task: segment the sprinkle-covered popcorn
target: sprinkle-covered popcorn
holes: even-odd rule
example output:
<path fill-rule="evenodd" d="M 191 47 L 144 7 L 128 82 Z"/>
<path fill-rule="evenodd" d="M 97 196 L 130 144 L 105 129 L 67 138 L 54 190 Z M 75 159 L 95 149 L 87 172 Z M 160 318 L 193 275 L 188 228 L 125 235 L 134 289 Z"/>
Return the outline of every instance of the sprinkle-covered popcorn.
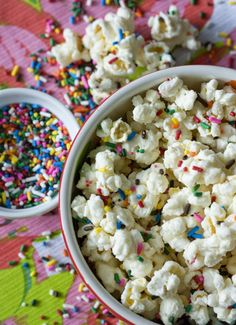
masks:
<path fill-rule="evenodd" d="M 90 61 L 90 56 L 88 50 L 83 47 L 81 37 L 68 28 L 66 28 L 65 30 L 64 28 L 63 36 L 65 40 L 65 42 L 61 44 L 55 45 L 51 50 L 52 54 L 56 59 L 59 64 L 63 67 L 65 67 L 71 63 L 80 60 Z"/>
<path fill-rule="evenodd" d="M 160 84 L 157 89 L 150 89 L 144 94 L 134 96 L 131 101 L 133 106 L 125 115 L 115 120 L 107 118 L 101 122 L 96 131 L 96 147 L 87 155 L 88 159 L 82 166 L 76 187 L 78 192 L 73 198 L 71 206 L 83 255 L 92 263 L 96 274 L 106 289 L 124 304 L 128 308 L 146 318 L 157 321 L 161 319 L 164 325 L 174 325 L 178 320 L 185 321 L 186 317 L 193 321 L 198 325 L 206 325 L 211 320 L 220 320 L 232 325 L 236 318 L 236 150 L 236 135 L 235 122 L 229 112 L 235 110 L 235 93 L 232 87 L 225 85 L 220 89 L 218 82 L 214 79 L 201 84 L 194 90 L 188 88 L 180 78 L 174 77 Z"/>

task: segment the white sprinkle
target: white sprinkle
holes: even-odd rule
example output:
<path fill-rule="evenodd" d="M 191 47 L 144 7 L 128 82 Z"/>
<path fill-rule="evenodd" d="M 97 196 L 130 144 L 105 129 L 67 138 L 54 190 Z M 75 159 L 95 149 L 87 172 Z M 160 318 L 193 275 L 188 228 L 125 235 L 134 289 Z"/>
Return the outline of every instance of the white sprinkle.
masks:
<path fill-rule="evenodd" d="M 22 302 L 21 305 L 21 307 L 25 307 L 26 306 L 26 302 Z"/>
<path fill-rule="evenodd" d="M 41 110 L 40 115 L 47 117 L 51 117 L 51 114 L 47 112 L 42 111 Z"/>
<path fill-rule="evenodd" d="M 20 259 L 25 259 L 27 257 L 21 252 L 19 252 L 18 255 Z"/>
<path fill-rule="evenodd" d="M 84 292 L 88 292 L 89 290 L 85 285 L 82 291 Z"/>
<path fill-rule="evenodd" d="M 71 99 L 70 99 L 68 94 L 66 92 L 64 95 L 64 98 L 67 104 L 70 105 L 71 105 Z"/>
<path fill-rule="evenodd" d="M 87 15 L 83 15 L 83 20 L 87 23 L 89 23 L 89 16 Z"/>
<path fill-rule="evenodd" d="M 89 102 L 87 101 L 81 101 L 80 103 L 82 104 L 80 105 L 87 106 L 89 105 Z"/>
<path fill-rule="evenodd" d="M 88 297 L 87 297 L 84 295 L 82 295 L 81 298 L 82 300 L 88 303 L 89 301 Z"/>
<path fill-rule="evenodd" d="M 63 268 L 59 267 L 57 267 L 56 266 L 55 271 L 59 273 L 63 271 Z"/>
<path fill-rule="evenodd" d="M 79 85 L 79 80 L 77 78 L 74 82 L 74 85 L 77 86 Z"/>
<path fill-rule="evenodd" d="M 42 81 L 44 83 L 48 82 L 47 81 L 47 79 L 45 77 L 41 76 L 40 75 L 39 80 Z"/>
<path fill-rule="evenodd" d="M 92 68 L 90 67 L 85 67 L 85 71 L 92 71 Z"/>
<path fill-rule="evenodd" d="M 74 275 L 75 274 L 75 270 L 73 269 L 71 269 L 70 272 L 70 274 Z"/>
<path fill-rule="evenodd" d="M 96 309 L 100 306 L 100 302 L 98 300 L 94 303 L 93 307 Z"/>
<path fill-rule="evenodd" d="M 63 318 L 69 318 L 71 316 L 67 313 L 63 313 L 62 317 L 63 315 Z"/>
<path fill-rule="evenodd" d="M 13 183 L 12 181 L 8 181 L 10 182 L 6 182 L 5 185 L 7 187 L 11 186 Z"/>
<path fill-rule="evenodd" d="M 33 169 L 32 169 L 34 172 L 38 170 L 41 166 L 42 165 L 38 164 L 36 166 L 35 165 Z"/>
<path fill-rule="evenodd" d="M 79 296 L 74 297 L 79 301 L 81 301 L 81 297 Z"/>
<path fill-rule="evenodd" d="M 34 189 L 32 189 L 32 194 L 33 194 L 42 198 L 46 197 L 45 196 L 45 194 L 38 191 Z"/>
<path fill-rule="evenodd" d="M 87 6 L 91 6 L 93 1 L 91 0 L 87 0 L 86 3 Z"/>
<path fill-rule="evenodd" d="M 36 175 L 34 176 L 28 177 L 24 179 L 22 179 L 23 184 L 24 183 L 28 182 L 35 181 L 37 180 L 37 176 Z"/>
<path fill-rule="evenodd" d="M 51 231 L 49 230 L 45 230 L 47 231 L 44 231 L 40 234 L 43 236 L 50 236 L 51 235 Z"/>
<path fill-rule="evenodd" d="M 74 308 L 74 306 L 70 304 L 63 304 L 63 308 L 72 309 Z"/>

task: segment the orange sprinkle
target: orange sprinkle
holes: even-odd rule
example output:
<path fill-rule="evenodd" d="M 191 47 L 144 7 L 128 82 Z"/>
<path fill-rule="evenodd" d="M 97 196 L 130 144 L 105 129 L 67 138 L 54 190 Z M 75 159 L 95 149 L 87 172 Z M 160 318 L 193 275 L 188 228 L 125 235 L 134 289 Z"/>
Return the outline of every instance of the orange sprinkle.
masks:
<path fill-rule="evenodd" d="M 230 85 L 232 88 L 236 89 L 236 80 L 230 80 L 230 81 L 226 83 L 226 85 Z"/>
<path fill-rule="evenodd" d="M 212 107 L 214 102 L 212 101 L 210 101 L 206 104 L 208 104 L 208 108 L 211 108 Z"/>
<path fill-rule="evenodd" d="M 198 153 L 191 151 L 193 152 L 189 152 L 188 155 L 192 157 L 196 156 L 197 154 Z"/>

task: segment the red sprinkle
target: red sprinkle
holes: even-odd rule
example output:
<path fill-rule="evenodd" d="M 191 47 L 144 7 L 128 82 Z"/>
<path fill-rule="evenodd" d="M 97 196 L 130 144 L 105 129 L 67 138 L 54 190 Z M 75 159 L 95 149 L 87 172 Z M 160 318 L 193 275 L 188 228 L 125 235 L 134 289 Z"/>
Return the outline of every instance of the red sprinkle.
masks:
<path fill-rule="evenodd" d="M 236 115 L 233 111 L 232 111 L 228 114 L 233 117 Z"/>
<path fill-rule="evenodd" d="M 183 170 L 184 172 L 188 172 L 188 167 L 184 167 Z"/>
<path fill-rule="evenodd" d="M 212 203 L 216 201 L 216 196 L 212 196 L 211 199 L 211 201 Z"/>
<path fill-rule="evenodd" d="M 112 58 L 109 62 L 108 60 L 108 63 L 111 64 L 118 60 L 118 57 L 116 57 Z"/>
<path fill-rule="evenodd" d="M 183 161 L 182 160 L 178 161 L 178 162 L 177 166 L 180 167 L 182 166 Z"/>
<path fill-rule="evenodd" d="M 156 116 L 160 116 L 163 112 L 164 111 L 160 109 L 160 110 L 157 111 Z"/>
<path fill-rule="evenodd" d="M 179 140 L 180 136 L 181 136 L 182 132 L 181 130 L 177 130 L 175 136 L 175 140 Z"/>
<path fill-rule="evenodd" d="M 196 116 L 193 117 L 193 118 L 196 123 L 200 123 L 202 121 Z"/>
<path fill-rule="evenodd" d="M 192 168 L 192 170 L 194 170 L 198 172 L 202 172 L 205 170 L 202 168 L 194 165 Z"/>
<path fill-rule="evenodd" d="M 138 201 L 138 203 L 139 207 L 143 208 L 144 206 L 143 202 L 142 201 Z"/>

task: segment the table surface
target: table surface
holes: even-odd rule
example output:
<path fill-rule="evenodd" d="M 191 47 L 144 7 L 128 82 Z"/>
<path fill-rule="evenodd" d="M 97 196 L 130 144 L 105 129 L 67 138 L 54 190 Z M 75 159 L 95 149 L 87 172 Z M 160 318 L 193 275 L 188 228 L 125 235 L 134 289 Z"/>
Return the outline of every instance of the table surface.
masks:
<path fill-rule="evenodd" d="M 93 310 L 96 299 L 83 285 L 79 276 L 70 272 L 71 262 L 66 253 L 61 233 L 58 212 L 54 211 L 45 216 L 11 221 L 0 218 L 0 324 L 8 325 L 19 324 L 28 324 L 32 325 L 43 324 L 123 324 L 118 319 L 107 313 L 103 306 Z M 59 21 L 62 27 L 69 27 L 83 35 L 86 26 L 85 22 L 81 21 L 72 26 L 69 21 L 71 14 L 72 1 L 54 0 L 0 0 L 0 87 L 22 87 L 36 84 L 31 74 L 27 72 L 30 62 L 30 53 L 48 48 L 48 41 L 39 37 L 45 30 L 45 20 L 51 18 Z M 211 42 L 215 44 L 210 52 L 203 50 L 193 60 L 193 64 L 211 64 L 236 68 L 236 18 L 236 1 L 212 1 L 198 0 L 196 5 L 192 5 L 190 0 L 173 1 L 163 0 L 148 0 L 139 2 L 144 15 L 136 20 L 136 30 L 149 39 L 149 30 L 146 23 L 148 17 L 162 10 L 166 12 L 170 4 L 176 4 L 180 11 L 182 16 L 187 17 L 200 31 L 200 37 L 203 43 Z M 100 1 L 94 1 L 92 6 L 83 5 L 87 14 L 95 18 L 103 17 L 106 12 L 117 10 L 116 6 L 102 6 Z M 47 261 L 41 258 L 48 257 L 55 260 L 56 266 L 61 263 L 67 264 L 67 271 L 58 273 L 47 266 Z M 23 78 L 19 80 L 10 76 L 9 72 L 15 64 L 20 66 Z M 49 85 L 49 89 L 55 97 L 63 100 L 63 90 Z M 73 305 L 68 307 L 70 318 L 62 318 L 60 314 L 63 309 L 63 304 Z M 20 260 L 18 254 L 23 244 L 26 248 L 26 260 Z M 49 295 L 50 288 L 60 293 L 59 297 L 53 297 Z M 50 241 L 43 235 L 45 231 L 51 231 Z M 9 261 L 14 260 L 19 261 L 16 266 L 9 266 Z M 222 32 L 227 33 L 227 37 L 223 38 L 218 35 Z M 72 306 L 79 307 L 79 312 L 73 311 Z M 206 13 L 206 18 L 199 17 L 201 12 Z M 21 306 L 23 302 L 27 303 L 25 307 Z M 35 299 L 36 305 L 31 305 Z"/>

